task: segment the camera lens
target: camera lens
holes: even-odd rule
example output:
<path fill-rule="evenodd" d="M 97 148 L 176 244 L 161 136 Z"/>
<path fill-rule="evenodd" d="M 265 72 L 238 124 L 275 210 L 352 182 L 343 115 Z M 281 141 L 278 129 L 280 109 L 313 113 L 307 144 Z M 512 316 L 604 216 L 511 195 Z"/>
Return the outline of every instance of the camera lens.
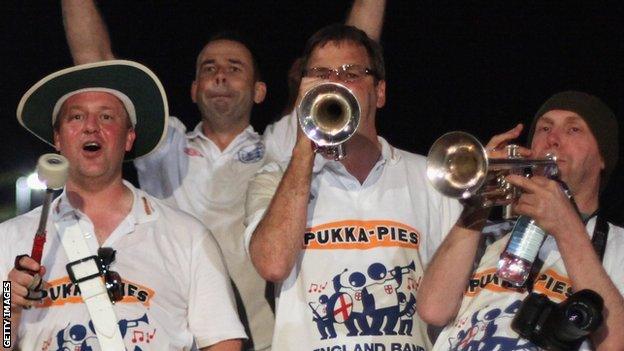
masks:
<path fill-rule="evenodd" d="M 560 324 L 558 328 L 553 328 L 556 339 L 563 341 L 573 341 L 588 335 L 593 330 L 589 330 L 592 324 L 593 316 L 594 311 L 586 304 L 580 301 L 574 301 L 563 308 L 559 313 L 561 313 L 559 318 L 555 317 L 555 322 L 558 318 Z"/>
<path fill-rule="evenodd" d="M 559 306 L 559 310 L 554 317 L 554 324 L 560 324 L 558 328 L 553 328 L 556 338 L 561 341 L 570 341 L 579 340 L 597 329 L 600 325 L 602 321 L 602 312 L 603 302 L 599 295 L 592 291 L 588 290 L 583 290 L 574 294 L 566 301 Z"/>
<path fill-rule="evenodd" d="M 574 304 L 568 307 L 565 311 L 565 316 L 568 321 L 572 324 L 578 328 L 582 329 L 586 329 L 590 321 L 588 317 L 587 306 Z"/>

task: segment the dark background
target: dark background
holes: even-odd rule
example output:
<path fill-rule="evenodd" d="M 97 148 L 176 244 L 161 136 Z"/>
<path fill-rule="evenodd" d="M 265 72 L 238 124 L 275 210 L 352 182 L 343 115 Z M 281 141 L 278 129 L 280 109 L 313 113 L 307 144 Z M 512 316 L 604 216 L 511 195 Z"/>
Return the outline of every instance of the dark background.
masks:
<path fill-rule="evenodd" d="M 390 0 L 388 5 L 382 39 L 387 65 L 388 101 L 377 117 L 380 134 L 398 147 L 424 155 L 437 136 L 452 130 L 465 130 L 486 141 L 494 134 L 509 129 L 519 122 L 528 123 L 542 102 L 555 92 L 570 89 L 586 91 L 601 97 L 619 116 L 620 125 L 624 125 L 624 62 L 624 6 L 615 2 L 589 1 L 584 4 L 568 2 L 507 2 L 499 4 L 483 2 L 435 2 Z M 262 74 L 269 87 L 267 100 L 253 111 L 252 123 L 259 132 L 280 114 L 287 98 L 286 73 L 291 63 L 300 53 L 307 37 L 322 26 L 334 22 L 343 22 L 352 1 L 134 1 L 109 0 L 101 2 L 100 7 L 110 30 L 114 53 L 119 57 L 139 61 L 153 69 L 162 80 L 168 94 L 171 114 L 179 117 L 191 128 L 197 123 L 199 115 L 189 96 L 190 84 L 193 78 L 195 57 L 208 37 L 222 29 L 237 29 L 247 35 L 260 62 Z M 72 65 L 62 27 L 60 1 L 4 1 L 0 14 L 1 66 L 0 87 L 0 114 L 4 121 L 0 130 L 2 153 L 0 159 L 0 217 L 13 216 L 14 184 L 17 177 L 31 172 L 39 155 L 52 150 L 18 126 L 15 116 L 16 106 L 22 94 L 44 75 Z M 620 165 L 603 197 L 610 219 L 622 223 L 624 219 L 622 204 L 624 172 Z"/>

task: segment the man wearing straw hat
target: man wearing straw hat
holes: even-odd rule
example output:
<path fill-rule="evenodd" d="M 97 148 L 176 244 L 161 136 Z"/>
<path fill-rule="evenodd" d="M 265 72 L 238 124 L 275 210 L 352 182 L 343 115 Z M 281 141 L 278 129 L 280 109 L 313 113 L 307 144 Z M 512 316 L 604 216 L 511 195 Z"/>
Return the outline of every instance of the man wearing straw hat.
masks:
<path fill-rule="evenodd" d="M 0 224 L 0 275 L 10 282 L 12 346 L 27 350 L 43 349 L 178 350 L 238 350 L 245 334 L 236 314 L 232 292 L 217 244 L 208 230 L 194 218 L 166 205 L 122 179 L 122 162 L 148 155 L 166 134 L 167 102 L 162 85 L 151 71 L 142 65 L 128 61 L 107 61 L 69 68 L 49 75 L 33 86 L 20 101 L 17 114 L 20 123 L 39 138 L 52 145 L 69 160 L 69 174 L 64 193 L 52 203 L 47 222 L 47 239 L 40 265 L 30 257 L 15 258 L 30 252 L 41 208 Z M 35 301 L 27 299 L 34 272 L 43 277 L 44 283 L 38 288 L 41 298 Z"/>

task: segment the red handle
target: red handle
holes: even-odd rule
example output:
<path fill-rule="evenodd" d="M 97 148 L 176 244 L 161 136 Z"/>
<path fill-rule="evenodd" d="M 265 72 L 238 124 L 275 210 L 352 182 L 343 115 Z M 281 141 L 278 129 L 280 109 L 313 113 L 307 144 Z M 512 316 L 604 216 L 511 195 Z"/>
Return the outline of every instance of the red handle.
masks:
<path fill-rule="evenodd" d="M 44 235 L 36 235 L 34 239 L 33 244 L 31 255 L 30 257 L 38 263 L 41 264 L 42 253 L 44 245 L 46 241 L 46 236 Z"/>

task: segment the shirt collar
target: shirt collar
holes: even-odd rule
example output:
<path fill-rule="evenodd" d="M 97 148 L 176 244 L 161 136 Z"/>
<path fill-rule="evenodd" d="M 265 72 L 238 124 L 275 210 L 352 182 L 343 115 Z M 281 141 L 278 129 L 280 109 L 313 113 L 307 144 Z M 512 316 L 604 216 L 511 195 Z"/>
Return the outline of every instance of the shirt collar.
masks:
<path fill-rule="evenodd" d="M 56 221 L 75 212 L 78 214 L 83 214 L 79 210 L 72 207 L 67 197 L 67 191 L 65 188 L 62 194 L 58 198 L 54 200 L 51 207 L 54 220 Z"/>
<path fill-rule="evenodd" d="M 152 203 L 153 201 L 142 191 L 134 187 L 130 182 L 123 180 L 123 184 L 133 193 L 133 204 L 130 212 L 125 220 L 139 224 L 155 220 L 158 216 L 158 214 Z M 54 221 L 57 221 L 69 215 L 73 215 L 79 218 L 86 215 L 72 206 L 67 197 L 66 188 L 61 195 L 52 203 L 51 208 Z"/>
<path fill-rule="evenodd" d="M 202 125 L 203 127 L 203 122 L 199 122 L 191 132 L 186 133 L 186 137 L 189 139 L 193 139 L 198 137 L 201 138 L 207 139 L 203 132 Z"/>
<path fill-rule="evenodd" d="M 204 135 L 202 127 L 203 122 L 199 122 L 195 128 L 190 132 L 187 133 L 186 136 L 189 141 L 194 140 L 198 140 L 206 149 L 217 154 L 227 153 L 233 150 L 237 150 L 239 146 L 243 144 L 249 140 L 253 140 L 255 139 L 259 141 L 260 137 L 251 125 L 247 126 L 244 130 L 235 137 L 225 149 L 221 151 L 214 142 Z"/>
<path fill-rule="evenodd" d="M 387 163 L 393 165 L 397 163 L 400 159 L 400 155 L 395 148 L 388 143 L 383 137 L 377 136 L 378 141 L 381 147 L 381 153 L 380 158 L 374 168 L 375 169 Z M 338 166 L 334 164 L 338 162 L 338 161 L 327 159 L 320 155 L 316 155 L 314 163 L 313 173 L 317 173 L 321 171 L 326 165 Z"/>
<path fill-rule="evenodd" d="M 380 136 L 378 136 L 378 140 L 381 146 L 381 158 L 382 160 L 390 162 L 390 164 L 395 164 L 399 161 L 401 157 L 400 155 L 395 148 L 388 143 L 385 139 Z"/>
<path fill-rule="evenodd" d="M 203 134 L 203 121 L 197 124 L 194 129 L 186 134 L 187 139 L 191 139 L 200 138 L 203 140 L 213 142 Z M 257 135 L 252 125 L 250 125 L 244 129 L 235 139 L 235 140 L 243 136 L 253 136 Z"/>
<path fill-rule="evenodd" d="M 123 180 L 125 186 L 131 190 L 133 194 L 133 205 L 130 213 L 134 218 L 136 224 L 140 224 L 151 221 L 155 220 L 158 216 L 157 210 L 153 205 L 153 199 L 151 198 L 143 191 L 134 187 L 129 181 Z"/>

